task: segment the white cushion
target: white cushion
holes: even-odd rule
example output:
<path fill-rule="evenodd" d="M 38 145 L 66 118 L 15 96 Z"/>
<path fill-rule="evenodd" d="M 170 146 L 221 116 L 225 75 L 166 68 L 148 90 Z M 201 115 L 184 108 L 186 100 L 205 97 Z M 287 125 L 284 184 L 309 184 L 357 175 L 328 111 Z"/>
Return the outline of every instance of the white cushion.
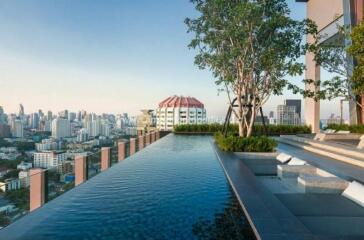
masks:
<path fill-rule="evenodd" d="M 306 161 L 300 159 L 295 157 L 293 157 L 288 163 L 288 165 L 305 165 L 306 163 Z"/>
<path fill-rule="evenodd" d="M 335 133 L 335 130 L 331 129 L 327 129 L 323 132 L 326 133 Z"/>
<path fill-rule="evenodd" d="M 284 163 L 286 163 L 293 157 L 285 153 L 280 153 L 276 158 L 279 162 Z"/>
<path fill-rule="evenodd" d="M 364 207 L 364 185 L 361 184 L 355 181 L 352 181 L 342 194 L 345 197 Z"/>
<path fill-rule="evenodd" d="M 347 131 L 341 130 L 336 132 L 339 134 L 350 134 L 350 131 Z"/>

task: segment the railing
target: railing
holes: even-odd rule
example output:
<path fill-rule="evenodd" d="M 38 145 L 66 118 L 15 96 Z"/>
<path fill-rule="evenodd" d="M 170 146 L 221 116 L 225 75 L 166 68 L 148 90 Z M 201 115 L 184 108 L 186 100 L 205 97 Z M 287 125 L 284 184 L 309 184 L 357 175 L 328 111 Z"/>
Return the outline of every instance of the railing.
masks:
<path fill-rule="evenodd" d="M 64 193 L 76 186 L 81 184 L 95 176 L 99 173 L 105 170 L 146 147 L 165 135 L 165 133 L 157 131 L 145 134 L 138 132 L 138 136 L 127 141 L 123 140 L 116 141 L 112 147 L 102 147 L 99 151 L 92 153 L 84 153 L 76 156 L 73 161 L 65 161 L 58 165 L 47 169 L 37 168 L 30 169 L 27 176 L 15 179 L 6 183 L 0 185 L 0 202 L 3 206 L 0 206 L 0 229 L 13 222 L 30 212 L 40 207 L 49 201 L 54 199 Z M 4 201 L 10 203 L 4 205 Z"/>

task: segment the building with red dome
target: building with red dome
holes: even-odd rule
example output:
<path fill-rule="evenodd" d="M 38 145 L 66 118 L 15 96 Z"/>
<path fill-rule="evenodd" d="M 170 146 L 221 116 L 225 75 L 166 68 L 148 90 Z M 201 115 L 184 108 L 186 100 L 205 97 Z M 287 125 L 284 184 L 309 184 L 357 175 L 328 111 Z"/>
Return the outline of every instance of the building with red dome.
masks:
<path fill-rule="evenodd" d="M 157 128 L 160 130 L 173 130 L 174 125 L 187 124 L 201 124 L 206 123 L 206 111 L 202 102 L 193 97 L 175 96 L 171 96 L 159 103 L 156 113 L 157 119 Z"/>

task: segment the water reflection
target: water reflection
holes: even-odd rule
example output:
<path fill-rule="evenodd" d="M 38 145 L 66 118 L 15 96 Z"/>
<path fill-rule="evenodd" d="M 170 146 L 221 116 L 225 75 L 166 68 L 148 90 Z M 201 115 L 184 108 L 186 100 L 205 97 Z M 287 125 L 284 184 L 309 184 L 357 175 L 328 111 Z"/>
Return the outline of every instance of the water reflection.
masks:
<path fill-rule="evenodd" d="M 219 240 L 224 240 L 228 239 L 232 240 L 239 239 L 239 240 L 246 239 L 256 239 L 244 214 L 236 198 L 232 192 L 229 202 L 228 206 L 226 206 L 222 212 L 217 212 L 212 220 L 203 218 L 199 218 L 197 222 L 193 225 L 192 230 L 193 234 L 200 240 L 214 239 Z"/>

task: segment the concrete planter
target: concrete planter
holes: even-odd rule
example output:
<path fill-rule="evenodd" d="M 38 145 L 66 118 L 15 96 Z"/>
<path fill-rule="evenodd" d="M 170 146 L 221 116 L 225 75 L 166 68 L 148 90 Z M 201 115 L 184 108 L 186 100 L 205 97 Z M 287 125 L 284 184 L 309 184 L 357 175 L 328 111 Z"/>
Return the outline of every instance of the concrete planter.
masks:
<path fill-rule="evenodd" d="M 275 159 L 279 153 L 277 152 L 234 152 L 235 155 L 242 159 Z"/>

